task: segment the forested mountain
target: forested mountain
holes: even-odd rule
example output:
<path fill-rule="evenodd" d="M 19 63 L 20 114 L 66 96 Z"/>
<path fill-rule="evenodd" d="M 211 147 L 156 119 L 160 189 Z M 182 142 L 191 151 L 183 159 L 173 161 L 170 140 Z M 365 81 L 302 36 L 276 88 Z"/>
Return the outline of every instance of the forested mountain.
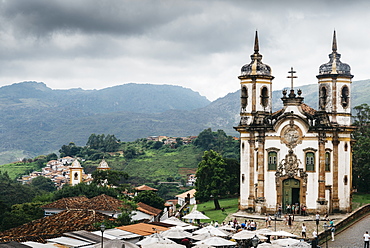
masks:
<path fill-rule="evenodd" d="M 113 134 L 122 141 L 131 141 L 152 135 L 183 136 L 196 135 L 206 128 L 221 129 L 230 135 L 237 135 L 233 128 L 238 122 L 240 99 L 240 92 L 229 93 L 224 97 L 210 103 L 206 98 L 191 90 L 179 86 L 140 84 L 127 84 L 99 90 L 84 90 L 80 89 L 60 90 L 52 90 L 43 83 L 29 82 L 23 82 L 0 88 L 0 163 L 10 162 L 25 157 L 33 157 L 37 155 L 56 151 L 64 144 L 74 142 L 78 145 L 84 145 L 90 134 Z M 364 103 L 370 104 L 370 98 L 366 95 L 370 90 L 370 80 L 353 82 L 352 91 L 352 107 Z M 313 108 L 317 108 L 317 83 L 300 87 L 303 92 L 304 101 Z M 273 92 L 273 100 L 274 110 L 281 108 L 281 90 Z"/>

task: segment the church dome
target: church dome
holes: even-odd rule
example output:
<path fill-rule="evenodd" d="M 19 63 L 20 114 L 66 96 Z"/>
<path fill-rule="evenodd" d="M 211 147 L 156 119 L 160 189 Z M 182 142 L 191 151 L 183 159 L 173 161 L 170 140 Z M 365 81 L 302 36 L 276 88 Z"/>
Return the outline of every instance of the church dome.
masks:
<path fill-rule="evenodd" d="M 71 167 L 76 168 L 82 168 L 81 165 L 77 159 L 75 159 L 72 163 Z"/>
<path fill-rule="evenodd" d="M 319 75 L 323 75 L 338 74 L 351 76 L 351 72 L 350 71 L 351 69 L 349 65 L 345 63 L 342 63 L 340 60 L 341 54 L 337 53 L 337 49 L 336 34 L 334 30 L 332 52 L 329 56 L 329 62 L 321 65 L 319 69 Z"/>
<path fill-rule="evenodd" d="M 107 162 L 103 159 L 100 163 L 98 167 L 96 168 L 99 169 L 110 169 L 110 168 Z"/>
<path fill-rule="evenodd" d="M 251 55 L 251 63 L 244 65 L 241 69 L 241 76 L 252 75 L 262 75 L 271 76 L 271 70 L 270 66 L 266 65 L 267 64 L 262 63 L 262 56 L 259 52 L 259 47 L 257 31 L 256 32 L 254 48 L 254 54 Z"/>

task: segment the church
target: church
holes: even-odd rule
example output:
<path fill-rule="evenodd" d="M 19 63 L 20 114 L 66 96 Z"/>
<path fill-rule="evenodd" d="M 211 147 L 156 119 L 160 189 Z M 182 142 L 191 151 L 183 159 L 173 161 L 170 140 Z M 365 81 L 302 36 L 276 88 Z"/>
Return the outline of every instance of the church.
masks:
<path fill-rule="evenodd" d="M 316 110 L 305 104 L 302 90 L 294 90 L 294 72 L 292 67 L 288 75 L 291 81 L 290 90 L 283 90 L 281 100 L 284 108 L 272 113 L 272 85 L 274 77 L 271 73 L 271 67 L 262 62 L 262 56 L 259 52 L 259 44 L 257 32 L 255 37 L 254 52 L 251 56 L 251 62 L 241 68 L 240 82 L 241 90 L 240 123 L 235 129 L 240 133 L 240 168 L 241 172 L 239 209 L 253 211 L 260 213 L 275 213 L 280 206 L 284 211 L 288 205 L 295 205 L 304 206 L 308 213 L 323 213 L 351 212 L 352 168 L 352 144 L 351 133 L 356 129 L 351 124 L 351 85 L 353 76 L 349 65 L 341 62 L 341 56 L 337 51 L 336 34 L 334 30 L 332 45 L 332 51 L 329 55 L 329 62 L 320 65 L 317 79 L 319 109 Z"/>

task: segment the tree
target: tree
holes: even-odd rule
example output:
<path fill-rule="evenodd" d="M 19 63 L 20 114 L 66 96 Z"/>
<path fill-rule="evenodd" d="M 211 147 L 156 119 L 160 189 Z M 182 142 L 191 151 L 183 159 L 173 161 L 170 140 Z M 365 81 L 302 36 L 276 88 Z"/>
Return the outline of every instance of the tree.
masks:
<path fill-rule="evenodd" d="M 198 166 L 196 174 L 197 179 L 195 183 L 196 193 L 195 197 L 200 200 L 208 200 L 213 197 L 215 209 L 221 209 L 218 201 L 220 197 L 225 195 L 228 191 L 228 186 L 227 182 L 229 181 L 229 174 L 226 169 L 227 164 L 226 163 L 220 154 L 212 150 L 208 151 L 205 151 L 201 161 Z"/>
<path fill-rule="evenodd" d="M 60 153 L 60 157 L 71 156 L 71 157 L 75 156 L 81 151 L 82 147 L 79 147 L 74 144 L 76 143 L 71 142 L 67 145 L 63 145 L 59 151 Z"/>
<path fill-rule="evenodd" d="M 121 213 L 117 219 L 118 220 L 116 220 L 119 225 L 128 225 L 132 224 L 132 216 L 135 215 L 134 211 L 136 210 L 138 206 L 137 205 L 135 202 L 128 199 L 124 197 L 119 198 L 122 200 L 123 204 L 121 208 L 120 207 Z"/>
<path fill-rule="evenodd" d="M 353 147 L 353 185 L 359 192 L 363 192 L 370 193 L 370 184 L 368 183 L 370 179 L 370 122 L 370 107 L 366 103 L 361 105 L 357 106 L 353 109 L 357 112 L 354 118 L 354 123 L 357 127 L 357 130 L 352 134 L 356 142 Z"/>
<path fill-rule="evenodd" d="M 50 153 L 52 154 L 48 154 L 46 157 L 47 162 L 48 161 L 53 160 L 57 160 L 58 158 L 58 156 L 54 153 Z"/>
<path fill-rule="evenodd" d="M 144 192 L 140 192 L 137 196 L 134 197 L 134 201 L 138 203 L 141 202 L 158 209 L 163 209 L 165 201 L 155 193 L 152 191 L 142 191 Z"/>
<path fill-rule="evenodd" d="M 124 179 L 128 179 L 128 174 L 122 171 L 108 170 L 95 170 L 92 174 L 93 179 L 93 183 L 102 186 L 119 186 L 121 180 Z"/>
<path fill-rule="evenodd" d="M 52 182 L 50 178 L 47 178 L 42 176 L 38 176 L 38 177 L 32 179 L 31 184 L 33 186 L 39 189 L 47 192 L 51 192 L 56 190 L 55 184 Z"/>
<path fill-rule="evenodd" d="M 45 204 L 40 202 L 39 202 L 37 203 L 30 203 L 16 204 L 11 207 L 11 211 L 5 213 L 2 219 L 1 225 L 0 229 L 5 230 L 15 227 L 16 227 L 34 220 L 44 217 L 44 212 L 42 208 L 39 207 Z"/>

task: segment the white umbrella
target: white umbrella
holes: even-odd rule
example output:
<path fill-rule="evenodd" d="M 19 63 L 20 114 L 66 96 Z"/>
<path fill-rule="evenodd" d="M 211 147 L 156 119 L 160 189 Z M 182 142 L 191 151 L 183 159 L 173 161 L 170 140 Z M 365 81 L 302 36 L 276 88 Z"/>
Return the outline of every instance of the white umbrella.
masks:
<path fill-rule="evenodd" d="M 189 224 L 182 221 L 175 217 L 171 217 L 161 222 L 165 223 L 170 224 L 178 226 L 188 226 Z"/>
<path fill-rule="evenodd" d="M 228 246 L 235 245 L 238 243 L 236 242 L 230 241 L 220 237 L 210 237 L 212 238 L 208 238 L 208 239 L 196 242 L 195 243 L 196 245 L 201 244 L 206 244 L 217 247 L 218 246 Z"/>
<path fill-rule="evenodd" d="M 162 236 L 166 238 L 175 239 L 181 239 L 189 237 L 193 236 L 192 235 L 192 234 L 184 230 L 179 227 L 173 227 L 161 233 Z"/>
<path fill-rule="evenodd" d="M 228 225 L 223 226 L 217 227 L 223 230 L 230 231 L 230 232 L 235 231 L 235 228 L 232 227 Z"/>
<path fill-rule="evenodd" d="M 258 245 L 258 248 L 279 248 L 284 247 L 276 244 L 266 243 L 262 243 Z"/>
<path fill-rule="evenodd" d="M 304 241 L 300 240 L 300 242 L 289 246 L 289 247 L 306 248 L 311 248 L 311 244 L 308 243 Z"/>
<path fill-rule="evenodd" d="M 290 246 L 296 244 L 300 242 L 299 240 L 290 238 L 285 238 L 287 239 L 279 239 L 271 241 L 272 244 L 277 244 L 283 246 Z"/>
<path fill-rule="evenodd" d="M 171 244 L 155 243 L 154 243 L 147 245 L 143 245 L 142 248 L 186 248 L 186 246 L 179 244 L 175 243 Z"/>
<path fill-rule="evenodd" d="M 198 244 L 198 245 L 191 247 L 194 248 L 213 248 L 215 247 L 210 245 L 204 244 Z"/>
<path fill-rule="evenodd" d="M 204 240 L 215 236 L 213 235 L 208 232 L 209 233 L 204 233 L 195 235 L 191 237 L 192 239 L 197 240 Z"/>
<path fill-rule="evenodd" d="M 264 235 L 278 236 L 287 237 L 298 237 L 300 236 L 284 231 L 275 231 L 277 232 L 272 231 L 274 232 L 264 233 Z"/>
<path fill-rule="evenodd" d="M 114 240 L 104 241 L 104 248 L 122 248 L 123 246 L 123 244 L 125 248 L 139 248 L 139 246 L 129 242 L 118 239 L 112 239 Z M 92 246 L 95 248 L 99 248 L 101 247 L 101 243 L 99 243 Z"/>
<path fill-rule="evenodd" d="M 268 233 L 274 232 L 272 230 L 265 228 L 263 229 L 259 229 L 255 231 L 257 234 L 267 235 L 271 235 Z"/>
<path fill-rule="evenodd" d="M 148 245 L 150 244 L 159 242 L 164 241 L 171 243 L 176 243 L 165 237 L 164 238 L 161 234 L 155 233 L 151 235 L 146 237 L 142 240 L 136 243 L 138 245 Z"/>
<path fill-rule="evenodd" d="M 257 233 L 255 232 L 254 232 L 246 230 L 243 230 L 233 235 L 232 238 L 238 240 L 242 240 L 251 239 L 256 235 L 257 235 L 257 237 L 261 240 L 267 240 L 267 237 L 264 236 L 260 234 L 255 234 Z"/>
<path fill-rule="evenodd" d="M 195 219 L 199 220 L 204 219 L 211 219 L 199 211 L 196 210 L 188 214 L 183 217 L 185 219 Z"/>
<path fill-rule="evenodd" d="M 210 233 L 212 235 L 216 236 L 225 237 L 229 235 L 230 234 L 223 233 L 225 232 L 221 230 L 212 226 L 209 226 L 202 228 L 193 232 L 195 234 Z"/>

